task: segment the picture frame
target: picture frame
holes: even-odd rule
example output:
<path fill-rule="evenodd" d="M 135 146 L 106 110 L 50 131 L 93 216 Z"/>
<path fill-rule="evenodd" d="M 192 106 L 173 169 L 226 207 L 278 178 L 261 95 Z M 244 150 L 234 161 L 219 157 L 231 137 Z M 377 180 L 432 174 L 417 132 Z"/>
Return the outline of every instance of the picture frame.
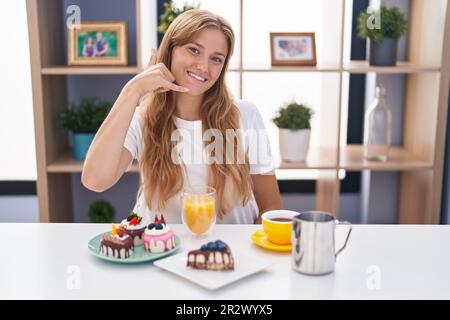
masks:
<path fill-rule="evenodd" d="M 71 26 L 68 30 L 68 65 L 73 66 L 82 65 L 86 66 L 111 65 L 121 65 L 123 66 L 128 64 L 127 40 L 127 21 L 100 21 L 96 22 L 92 21 L 90 22 L 82 22 L 78 25 Z"/>
<path fill-rule="evenodd" d="M 271 57 L 271 66 L 316 66 L 317 62 L 316 57 L 315 32 L 287 32 L 277 33 L 271 32 L 270 35 Z"/>

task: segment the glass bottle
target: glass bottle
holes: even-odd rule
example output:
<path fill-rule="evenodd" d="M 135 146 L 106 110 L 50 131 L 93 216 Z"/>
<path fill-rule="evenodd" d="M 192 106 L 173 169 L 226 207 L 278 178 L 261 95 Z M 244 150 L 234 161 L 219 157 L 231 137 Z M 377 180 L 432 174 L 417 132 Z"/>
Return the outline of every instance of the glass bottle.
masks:
<path fill-rule="evenodd" d="M 364 156 L 367 160 L 378 161 L 386 161 L 388 158 L 388 154 L 391 143 L 392 115 L 390 110 L 385 101 L 385 95 L 386 89 L 382 86 L 376 86 L 376 96 L 374 101 L 366 111 L 365 115 L 364 132 Z"/>

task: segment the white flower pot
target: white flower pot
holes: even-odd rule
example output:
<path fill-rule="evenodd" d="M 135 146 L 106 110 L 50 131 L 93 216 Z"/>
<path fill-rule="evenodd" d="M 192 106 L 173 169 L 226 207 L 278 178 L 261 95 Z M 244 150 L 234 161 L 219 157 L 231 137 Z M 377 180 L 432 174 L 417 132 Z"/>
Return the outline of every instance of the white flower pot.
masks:
<path fill-rule="evenodd" d="M 279 129 L 279 140 L 280 154 L 283 161 L 294 162 L 301 162 L 306 160 L 307 153 L 309 148 L 310 134 L 311 129 L 305 129 L 294 131 L 287 129 Z"/>

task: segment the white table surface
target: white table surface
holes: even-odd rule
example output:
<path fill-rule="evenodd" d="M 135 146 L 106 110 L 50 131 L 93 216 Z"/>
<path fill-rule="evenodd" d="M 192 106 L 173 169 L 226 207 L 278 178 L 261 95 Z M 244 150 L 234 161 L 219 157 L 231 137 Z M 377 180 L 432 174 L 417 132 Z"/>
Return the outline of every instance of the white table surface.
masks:
<path fill-rule="evenodd" d="M 261 227 L 256 225 L 217 225 L 210 239 L 199 242 L 190 237 L 182 225 L 172 225 L 175 232 L 180 236 L 182 243 L 178 253 L 197 248 L 203 241 L 220 239 L 228 243 L 232 248 L 255 253 L 272 260 L 274 264 L 266 270 L 214 291 L 210 291 L 180 277 L 158 268 L 151 263 L 132 265 L 122 265 L 103 261 L 91 255 L 87 247 L 88 241 L 95 235 L 110 229 L 110 225 L 94 224 L 15 224 L 1 223 L 0 228 L 2 243 L 2 254 L 0 260 L 0 299 L 141 299 L 349 299 L 380 299 L 427 298 L 450 299 L 450 226 L 355 225 L 348 246 L 337 259 L 335 272 L 326 276 L 314 277 L 300 274 L 291 270 L 290 253 L 277 253 L 263 249 L 253 244 L 250 238 L 252 232 Z M 347 228 L 339 225 L 336 232 L 336 246 L 342 245 Z M 80 281 L 73 281 L 75 275 Z"/>

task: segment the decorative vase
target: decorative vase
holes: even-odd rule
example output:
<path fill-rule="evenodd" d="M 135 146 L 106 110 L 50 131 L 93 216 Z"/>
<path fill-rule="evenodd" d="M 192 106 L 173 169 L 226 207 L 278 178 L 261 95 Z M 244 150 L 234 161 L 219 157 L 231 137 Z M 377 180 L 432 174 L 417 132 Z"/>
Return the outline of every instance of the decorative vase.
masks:
<path fill-rule="evenodd" d="M 368 109 L 365 114 L 364 131 L 364 155 L 367 160 L 380 161 L 386 161 L 388 158 L 389 149 L 391 144 L 391 137 L 392 115 L 390 110 L 385 101 L 385 88 L 381 86 L 377 86 L 376 91 L 376 98 Z"/>
<path fill-rule="evenodd" d="M 283 129 L 279 128 L 279 139 L 280 153 L 282 160 L 289 162 L 302 162 L 306 160 L 307 153 L 309 148 L 310 135 L 311 129 L 303 129 L 295 131 L 288 129 Z"/>
<path fill-rule="evenodd" d="M 370 50 L 369 61 L 370 65 L 375 66 L 395 66 L 396 64 L 397 57 L 398 39 L 386 38 L 381 41 L 376 41 L 370 38 Z"/>
<path fill-rule="evenodd" d="M 95 135 L 95 133 L 76 133 L 72 132 L 72 150 L 74 158 L 81 161 L 85 160 L 86 155 Z"/>

